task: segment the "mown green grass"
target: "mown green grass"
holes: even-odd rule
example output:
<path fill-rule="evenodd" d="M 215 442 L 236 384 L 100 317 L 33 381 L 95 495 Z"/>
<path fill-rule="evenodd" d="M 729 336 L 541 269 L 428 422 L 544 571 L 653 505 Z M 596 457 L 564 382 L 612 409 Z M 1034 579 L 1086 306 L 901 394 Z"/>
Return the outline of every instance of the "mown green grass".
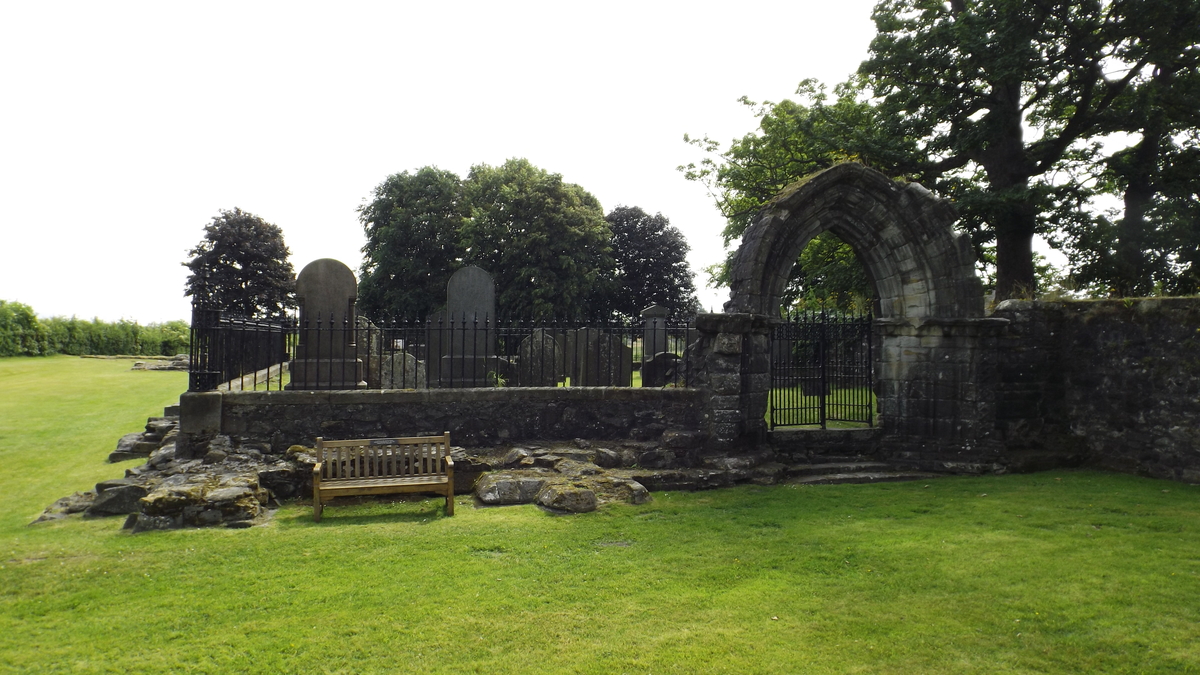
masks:
<path fill-rule="evenodd" d="M 771 390 L 764 419 L 772 427 L 820 427 L 821 396 L 804 394 L 800 385 L 792 387 L 776 387 Z M 873 391 L 865 387 L 834 388 L 825 398 L 826 428 L 863 428 L 871 426 L 871 421 L 866 420 L 869 414 L 873 420 L 878 401 Z"/>
<path fill-rule="evenodd" d="M 1200 534 L 1200 488 L 1097 472 L 1064 472 L 881 485 L 748 487 L 697 493 L 657 493 L 648 505 L 613 505 L 593 514 L 555 517 L 532 506 L 476 509 L 462 496 L 455 517 L 444 518 L 437 499 L 334 504 L 316 525 L 306 504 L 287 505 L 264 527 L 127 534 L 115 519 L 25 525 L 51 500 L 122 471 L 102 461 L 119 434 L 135 429 L 183 386 L 181 374 L 128 372 L 103 361 L 0 359 L 0 455 L 7 469 L 0 507 L 0 672 L 161 672 L 810 673 L 1183 673 L 1200 671 Z"/>

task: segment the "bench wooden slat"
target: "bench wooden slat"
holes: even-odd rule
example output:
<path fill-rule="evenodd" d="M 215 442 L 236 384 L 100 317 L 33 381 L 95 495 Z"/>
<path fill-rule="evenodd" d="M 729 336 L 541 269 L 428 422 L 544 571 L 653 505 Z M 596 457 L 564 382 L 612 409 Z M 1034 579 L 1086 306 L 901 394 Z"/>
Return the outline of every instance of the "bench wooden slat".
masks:
<path fill-rule="evenodd" d="M 440 436 L 326 441 L 322 438 L 317 439 L 318 462 L 313 471 L 314 519 L 319 522 L 325 503 L 337 496 L 417 492 L 435 492 L 446 496 L 446 515 L 453 515 L 453 461 L 450 455 L 449 431 Z"/>
<path fill-rule="evenodd" d="M 364 487 L 381 487 L 415 485 L 435 485 L 447 483 L 447 478 L 443 476 L 434 478 L 428 477 L 394 477 L 386 479 L 365 478 L 361 479 L 350 479 L 330 483 L 326 482 L 322 484 L 322 493 L 350 492 Z"/>

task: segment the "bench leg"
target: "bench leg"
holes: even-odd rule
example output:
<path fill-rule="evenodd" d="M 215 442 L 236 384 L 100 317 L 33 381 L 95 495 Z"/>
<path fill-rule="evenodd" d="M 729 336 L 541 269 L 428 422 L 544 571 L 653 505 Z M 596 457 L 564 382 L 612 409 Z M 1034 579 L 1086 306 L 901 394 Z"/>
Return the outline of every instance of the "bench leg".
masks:
<path fill-rule="evenodd" d="M 320 500 L 319 495 L 314 495 L 313 503 L 314 515 L 314 522 L 320 522 L 323 509 L 323 505 Z"/>
<path fill-rule="evenodd" d="M 454 516 L 454 497 L 453 486 L 451 485 L 447 490 L 445 512 L 446 516 Z"/>

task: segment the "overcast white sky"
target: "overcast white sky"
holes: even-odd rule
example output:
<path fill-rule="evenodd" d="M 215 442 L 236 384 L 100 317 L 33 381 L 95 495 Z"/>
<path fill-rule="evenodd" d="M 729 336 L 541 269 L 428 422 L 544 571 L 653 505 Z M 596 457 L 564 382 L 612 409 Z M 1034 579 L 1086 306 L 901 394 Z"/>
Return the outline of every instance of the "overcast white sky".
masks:
<path fill-rule="evenodd" d="M 736 99 L 778 100 L 792 96 L 798 81 L 811 76 L 834 85 L 857 68 L 874 33 L 870 0 L 695 2 L 644 2 L 421 2 L 259 3 L 3 2 L 0 13 L 0 299 L 27 303 L 41 315 L 152 322 L 189 318 L 182 263 L 218 210 L 239 207 L 282 227 L 297 272 L 310 260 L 332 256 L 357 269 L 364 237 L 355 209 L 387 175 L 432 164 L 465 176 L 471 165 L 522 157 L 596 194 L 606 211 L 622 203 L 665 214 L 688 238 L 699 287 L 706 285 L 702 267 L 722 259 L 721 218 L 701 185 L 686 181 L 675 168 L 701 156 L 682 141 L 684 133 L 727 141 L 753 131 L 755 119 Z M 701 303 L 718 311 L 728 292 L 703 291 Z"/>

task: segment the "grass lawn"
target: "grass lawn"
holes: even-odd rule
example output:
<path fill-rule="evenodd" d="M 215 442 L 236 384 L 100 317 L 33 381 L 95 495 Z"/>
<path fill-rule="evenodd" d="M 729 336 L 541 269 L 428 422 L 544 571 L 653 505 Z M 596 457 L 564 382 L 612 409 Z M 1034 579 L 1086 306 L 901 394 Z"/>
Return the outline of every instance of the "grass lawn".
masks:
<path fill-rule="evenodd" d="M 532 506 L 476 509 L 462 496 L 455 517 L 444 518 L 437 499 L 333 505 L 316 525 L 306 504 L 285 505 L 264 527 L 125 534 L 120 518 L 27 525 L 52 500 L 123 471 L 103 461 L 121 434 L 136 430 L 186 385 L 184 373 L 128 372 L 128 362 L 53 358 L 0 360 L 0 457 L 6 469 L 0 500 L 0 672 L 73 673 L 349 673 L 370 672 L 521 673 L 1177 673 L 1200 672 L 1200 487 L 1094 472 L 1063 472 L 878 485 L 749 487 L 696 493 L 657 493 L 649 504 L 611 506 L 584 516 L 553 516 Z"/>
<path fill-rule="evenodd" d="M 775 427 L 801 426 L 820 427 L 821 396 L 813 394 L 804 394 L 800 385 L 791 387 L 776 387 L 771 390 L 764 418 L 768 425 Z M 834 388 L 825 398 L 827 420 L 826 427 L 831 429 L 846 428 L 865 428 L 871 426 L 877 406 L 877 398 L 869 388 L 864 387 Z M 773 414 L 777 419 L 772 421 Z"/>

